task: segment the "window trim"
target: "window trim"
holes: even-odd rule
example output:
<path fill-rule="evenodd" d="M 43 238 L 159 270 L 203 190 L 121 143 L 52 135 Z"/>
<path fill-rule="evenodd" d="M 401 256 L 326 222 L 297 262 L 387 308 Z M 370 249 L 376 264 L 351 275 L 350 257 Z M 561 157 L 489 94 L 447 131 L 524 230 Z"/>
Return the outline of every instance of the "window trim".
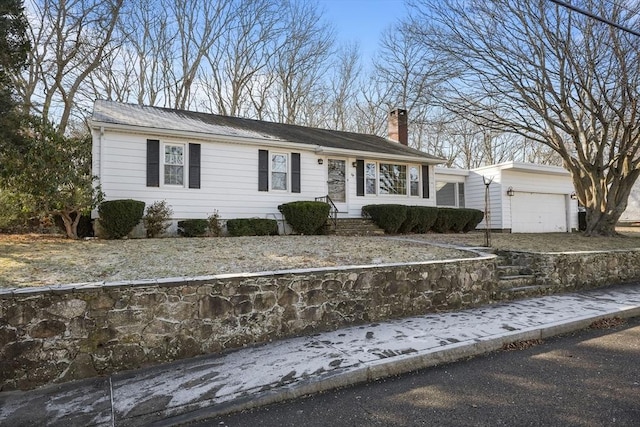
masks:
<path fill-rule="evenodd" d="M 464 208 L 464 206 L 460 206 L 460 185 L 464 186 L 465 182 L 455 181 L 437 181 L 435 191 L 436 189 L 436 206 L 440 207 L 457 208 Z M 438 186 L 439 183 L 444 183 L 445 185 L 449 184 L 453 184 L 454 192 L 453 197 L 454 205 L 450 205 L 438 204 L 437 200 Z M 463 195 L 465 192 L 463 189 Z M 466 204 L 466 198 L 465 200 L 465 206 Z"/>
<path fill-rule="evenodd" d="M 160 165 L 161 167 L 161 177 L 162 187 L 175 188 L 186 188 L 187 182 L 186 173 L 189 167 L 188 162 L 187 143 L 172 142 L 166 141 L 168 142 L 162 142 L 161 159 Z M 183 159 L 182 170 L 182 184 L 171 184 L 166 183 L 165 166 L 173 166 L 166 163 L 166 146 L 177 146 L 182 147 L 182 155 Z"/>
<path fill-rule="evenodd" d="M 291 191 L 291 166 L 290 153 L 283 152 L 269 151 L 269 190 L 277 192 L 287 193 Z M 286 167 L 285 176 L 285 189 L 274 188 L 273 169 L 273 160 L 274 156 L 284 156 L 286 162 L 285 169 Z M 281 172 L 274 172 L 277 173 L 283 173 Z"/>

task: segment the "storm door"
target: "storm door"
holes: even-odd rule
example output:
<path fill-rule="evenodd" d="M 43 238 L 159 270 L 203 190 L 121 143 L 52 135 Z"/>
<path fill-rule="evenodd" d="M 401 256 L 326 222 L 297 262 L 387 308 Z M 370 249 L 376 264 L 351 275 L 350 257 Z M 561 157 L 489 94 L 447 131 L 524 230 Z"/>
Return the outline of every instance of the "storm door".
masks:
<path fill-rule="evenodd" d="M 327 174 L 328 194 L 338 208 L 340 212 L 346 211 L 346 161 L 338 159 L 328 159 L 327 166 L 328 173 Z"/>

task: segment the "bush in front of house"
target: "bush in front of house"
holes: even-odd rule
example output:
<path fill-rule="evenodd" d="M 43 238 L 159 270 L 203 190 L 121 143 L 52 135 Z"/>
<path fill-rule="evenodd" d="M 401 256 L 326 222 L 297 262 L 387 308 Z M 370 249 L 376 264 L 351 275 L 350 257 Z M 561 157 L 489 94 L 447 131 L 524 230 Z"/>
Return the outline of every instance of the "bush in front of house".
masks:
<path fill-rule="evenodd" d="M 398 233 L 405 234 L 413 232 L 418 223 L 419 211 L 419 206 L 407 206 L 407 212 L 406 217 L 404 221 L 399 228 Z"/>
<path fill-rule="evenodd" d="M 437 218 L 438 214 L 438 208 L 434 207 L 416 206 L 412 208 L 414 208 L 414 213 L 416 216 L 415 225 L 413 229 L 414 232 L 424 234 L 431 230 Z"/>
<path fill-rule="evenodd" d="M 239 219 L 231 219 L 226 222 L 227 229 L 230 235 L 235 237 L 244 236 L 253 236 L 274 235 L 278 235 L 278 228 L 277 221 L 273 219 L 255 218 L 243 218 Z"/>
<path fill-rule="evenodd" d="M 165 232 L 170 225 L 169 221 L 170 221 L 173 214 L 172 210 L 165 200 L 157 201 L 148 206 L 143 219 L 147 235 L 147 237 L 154 238 Z"/>
<path fill-rule="evenodd" d="M 286 203 L 278 206 L 278 210 L 282 213 L 285 219 L 296 232 L 305 235 L 321 234 L 323 227 L 327 220 L 330 210 L 330 204 L 319 201 L 296 201 L 294 202 Z"/>
<path fill-rule="evenodd" d="M 186 220 L 182 220 L 177 223 L 178 230 L 178 234 L 185 237 L 202 237 L 206 235 L 209 225 L 209 221 L 206 219 L 188 219 Z"/>
<path fill-rule="evenodd" d="M 216 209 L 207 219 L 209 232 L 212 237 L 218 237 L 222 235 L 222 227 L 219 213 Z"/>
<path fill-rule="evenodd" d="M 472 214 L 469 210 L 462 208 L 453 209 L 449 212 L 450 218 L 449 231 L 454 233 L 458 233 L 462 232 L 467 223 L 471 220 Z"/>
<path fill-rule="evenodd" d="M 120 200 L 114 200 L 102 202 L 98 209 L 100 220 L 100 226 L 104 233 L 106 238 L 111 239 L 118 239 L 127 236 L 140 221 L 143 217 L 145 205 L 145 202 L 129 199 L 124 199 Z"/>
<path fill-rule="evenodd" d="M 435 221 L 432 227 L 432 230 L 438 233 L 445 233 L 450 230 L 452 217 L 450 212 L 454 209 L 450 208 L 437 208 L 437 216 Z"/>
<path fill-rule="evenodd" d="M 385 233 L 396 234 L 407 218 L 408 207 L 404 205 L 392 204 L 378 204 L 376 205 L 367 205 L 362 207 L 362 212 L 364 216 L 370 218 L 381 228 L 385 231 Z"/>
<path fill-rule="evenodd" d="M 484 219 L 484 214 L 485 213 L 480 210 L 474 209 L 465 209 L 469 211 L 470 211 L 471 215 L 470 214 L 471 217 L 467 223 L 464 227 L 462 231 L 465 233 L 475 230 L 475 229 L 480 222 Z"/>

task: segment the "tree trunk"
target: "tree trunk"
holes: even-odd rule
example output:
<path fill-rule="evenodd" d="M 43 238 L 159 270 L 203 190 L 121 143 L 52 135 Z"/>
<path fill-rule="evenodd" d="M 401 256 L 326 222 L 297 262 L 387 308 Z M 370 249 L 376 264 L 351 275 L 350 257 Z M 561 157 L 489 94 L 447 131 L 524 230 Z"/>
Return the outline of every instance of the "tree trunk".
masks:
<path fill-rule="evenodd" d="M 81 216 L 78 212 L 73 212 L 61 211 L 60 214 L 64 224 L 67 235 L 67 237 L 73 239 L 77 240 L 79 238 L 77 232 L 77 227 Z M 75 218 L 70 217 L 74 213 L 75 213 Z"/>
<path fill-rule="evenodd" d="M 601 212 L 595 209 L 587 207 L 586 210 L 586 229 L 584 234 L 589 237 L 608 236 L 614 236 L 618 235 L 615 228 L 616 225 L 621 213 L 619 214 L 608 212 Z"/>

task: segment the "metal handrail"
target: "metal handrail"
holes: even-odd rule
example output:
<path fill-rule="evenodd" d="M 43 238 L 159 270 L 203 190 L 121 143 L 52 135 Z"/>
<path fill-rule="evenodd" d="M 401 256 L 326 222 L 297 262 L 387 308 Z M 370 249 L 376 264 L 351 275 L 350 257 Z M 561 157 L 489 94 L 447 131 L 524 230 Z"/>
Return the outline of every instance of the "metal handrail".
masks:
<path fill-rule="evenodd" d="M 322 201 L 329 204 L 330 206 L 329 218 L 333 224 L 334 231 L 337 227 L 337 218 L 338 210 L 335 204 L 328 194 L 327 196 L 316 197 L 315 200 L 318 201 Z"/>

